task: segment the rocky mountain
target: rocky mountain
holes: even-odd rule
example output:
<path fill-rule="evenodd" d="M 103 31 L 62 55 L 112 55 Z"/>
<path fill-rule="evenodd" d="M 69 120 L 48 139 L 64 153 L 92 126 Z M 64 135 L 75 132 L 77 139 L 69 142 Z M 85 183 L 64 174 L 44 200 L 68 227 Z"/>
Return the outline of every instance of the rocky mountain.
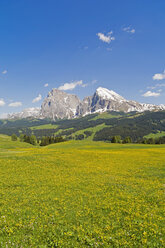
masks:
<path fill-rule="evenodd" d="M 139 112 L 148 111 L 165 110 L 165 105 L 157 105 L 141 103 L 134 101 L 127 100 L 115 92 L 111 90 L 109 90 L 105 88 L 99 87 L 96 91 L 92 97 L 86 97 L 77 108 L 77 116 L 80 116 L 78 115 L 84 116 L 88 114 L 99 112 L 104 112 L 108 110 L 111 111 L 122 111 L 127 113 L 128 112 L 135 111 Z"/>
<path fill-rule="evenodd" d="M 41 113 L 44 118 L 58 119 L 62 119 L 67 118 L 67 119 L 74 118 L 74 117 L 76 113 L 77 106 L 80 104 L 80 100 L 79 99 L 76 95 L 68 94 L 62 91 L 57 89 L 53 89 L 44 100 L 41 107 Z"/>
<path fill-rule="evenodd" d="M 57 119 L 71 119 L 77 117 L 84 116 L 90 114 L 99 112 L 112 111 L 122 111 L 126 113 L 134 111 L 140 112 L 149 111 L 154 111 L 165 110 L 165 105 L 157 105 L 141 103 L 135 102 L 137 101 L 127 100 L 115 92 L 111 90 L 105 88 L 99 87 L 93 95 L 94 96 L 85 97 L 83 101 L 80 101 L 76 95 L 69 94 L 60 90 L 56 89 L 52 89 L 52 91 L 48 93 L 48 96 L 44 100 L 42 104 L 41 108 L 34 108 L 26 109 L 20 113 L 12 114 L 8 116 L 9 119 L 18 118 L 25 118 L 29 117 L 40 118 L 49 118 L 54 120 Z"/>

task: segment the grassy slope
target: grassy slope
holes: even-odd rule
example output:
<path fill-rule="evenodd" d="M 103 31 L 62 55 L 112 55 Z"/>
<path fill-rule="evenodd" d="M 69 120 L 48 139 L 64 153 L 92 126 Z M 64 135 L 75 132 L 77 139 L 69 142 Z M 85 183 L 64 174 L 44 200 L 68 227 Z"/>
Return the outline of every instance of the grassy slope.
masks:
<path fill-rule="evenodd" d="M 133 145 L 109 144 L 100 142 L 82 141 L 74 141 L 56 144 L 40 148 L 36 148 L 24 143 L 18 142 L 11 142 L 9 138 L 5 136 L 0 136 L 0 185 L 1 189 L 0 206 L 0 241 L 1 247 L 68 247 L 72 248 L 87 247 L 163 247 L 163 183 L 163 174 L 165 147 L 164 145 Z"/>
<path fill-rule="evenodd" d="M 49 124 L 45 124 L 43 125 L 35 126 L 31 127 L 31 130 L 35 130 L 46 129 L 55 129 L 59 126 L 57 125 Z"/>
<path fill-rule="evenodd" d="M 0 134 L 0 152 L 5 149 L 12 149 L 27 148 L 32 147 L 34 150 L 34 146 L 33 146 L 30 144 L 24 142 L 16 141 L 11 141 L 11 137 L 10 137 L 6 135 Z"/>

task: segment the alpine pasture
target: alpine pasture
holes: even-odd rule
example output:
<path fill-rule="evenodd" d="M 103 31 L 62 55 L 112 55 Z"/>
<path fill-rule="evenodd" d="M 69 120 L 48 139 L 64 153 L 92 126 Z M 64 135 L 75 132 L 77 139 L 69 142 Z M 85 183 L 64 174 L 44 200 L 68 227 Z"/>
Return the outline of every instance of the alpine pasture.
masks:
<path fill-rule="evenodd" d="M 25 248 L 34 247 L 59 247 L 71 248 L 88 247 L 102 248 L 117 247 L 164 247 L 163 239 L 164 235 L 164 210 L 163 206 L 165 185 L 163 168 L 165 164 L 165 145 L 160 145 L 112 144 L 108 143 L 88 141 L 72 141 L 50 145 L 45 147 L 34 146 L 24 143 L 16 141 L 11 141 L 9 136 L 0 135 L 0 247 L 21 247 Z"/>

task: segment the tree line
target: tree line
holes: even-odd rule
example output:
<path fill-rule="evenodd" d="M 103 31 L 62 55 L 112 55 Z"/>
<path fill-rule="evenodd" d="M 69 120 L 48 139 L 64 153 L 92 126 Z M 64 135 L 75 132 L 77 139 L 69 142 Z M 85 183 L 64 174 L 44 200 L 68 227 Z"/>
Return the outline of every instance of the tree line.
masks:
<path fill-rule="evenodd" d="M 48 146 L 46 145 L 62 142 L 74 138 L 69 136 L 69 137 L 65 139 L 61 136 L 62 137 L 48 136 L 44 136 L 40 139 L 33 135 L 20 134 L 19 139 L 16 134 L 12 134 L 11 139 L 13 141 L 17 141 L 18 139 L 22 142 L 25 142 L 33 145 Z M 111 143 L 118 143 L 122 144 L 131 143 L 152 144 L 165 144 L 165 136 L 154 138 L 140 138 L 135 141 L 134 142 L 130 136 L 128 136 L 123 139 L 122 138 L 120 135 L 116 135 L 111 137 L 105 141 L 107 141 Z M 85 137 L 83 134 L 80 134 L 75 137 L 76 140 L 83 140 Z M 86 138 L 90 135 L 92 134 L 92 132 L 86 133 Z"/>
<path fill-rule="evenodd" d="M 62 142 L 63 142 L 66 140 L 62 137 L 46 136 L 44 136 L 40 139 L 35 137 L 37 136 L 33 135 L 29 135 L 31 136 L 24 134 L 20 134 L 19 139 L 16 134 L 12 134 L 11 139 L 13 141 L 21 140 L 19 141 L 24 142 L 34 145 L 38 145 L 37 144 L 41 146 L 48 146 L 46 145 Z"/>
<path fill-rule="evenodd" d="M 163 137 L 153 138 L 143 138 L 140 143 L 147 144 L 165 144 L 165 136 L 161 136 Z"/>
<path fill-rule="evenodd" d="M 150 138 L 146 138 L 138 139 L 138 140 L 133 142 L 130 136 L 125 137 L 123 140 L 122 140 L 120 135 L 116 135 L 116 136 L 111 137 L 110 142 L 113 143 L 124 143 L 122 144 L 130 143 L 134 143 L 149 144 L 165 144 L 165 136 L 153 138 L 154 137 Z"/>

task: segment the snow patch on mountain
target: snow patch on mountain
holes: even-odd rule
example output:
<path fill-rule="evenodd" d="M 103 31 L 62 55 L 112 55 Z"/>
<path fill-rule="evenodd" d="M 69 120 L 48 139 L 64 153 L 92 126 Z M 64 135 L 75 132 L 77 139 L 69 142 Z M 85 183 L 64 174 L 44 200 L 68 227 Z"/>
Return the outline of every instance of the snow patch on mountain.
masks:
<path fill-rule="evenodd" d="M 124 98 L 112 90 L 109 90 L 105 88 L 99 87 L 98 89 L 97 87 L 96 94 L 103 99 L 108 100 L 112 100 L 122 102 L 122 101 L 126 101 Z"/>
<path fill-rule="evenodd" d="M 42 118 L 41 112 L 41 108 L 35 107 L 37 108 L 31 107 L 33 108 L 29 108 L 25 109 L 21 112 L 16 113 L 8 114 L 7 118 L 10 119 L 21 119 L 30 117 L 37 118 Z"/>

